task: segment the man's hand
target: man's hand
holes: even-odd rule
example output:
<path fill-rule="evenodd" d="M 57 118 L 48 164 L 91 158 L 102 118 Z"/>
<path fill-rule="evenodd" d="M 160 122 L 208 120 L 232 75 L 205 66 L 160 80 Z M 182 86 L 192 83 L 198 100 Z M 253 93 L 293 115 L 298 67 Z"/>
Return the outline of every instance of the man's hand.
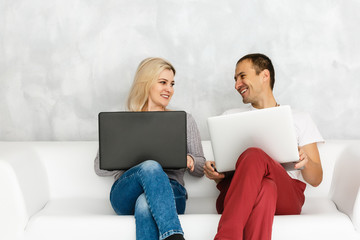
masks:
<path fill-rule="evenodd" d="M 306 182 L 315 187 L 319 185 L 322 181 L 323 173 L 321 165 L 320 157 L 316 143 L 311 143 L 313 144 L 308 144 L 303 146 L 299 148 L 299 158 L 300 162 L 298 162 L 295 166 L 296 169 L 304 168 L 301 171 L 303 177 Z"/>
<path fill-rule="evenodd" d="M 214 169 L 216 169 L 214 161 L 206 161 L 205 165 L 204 166 L 204 173 L 209 179 L 213 180 L 217 183 L 219 183 L 223 178 L 224 180 L 225 176 L 223 173 L 219 173 Z"/>
<path fill-rule="evenodd" d="M 296 165 L 295 163 L 295 169 L 299 169 L 304 168 L 307 163 L 308 163 L 309 159 L 308 155 L 306 153 L 303 149 L 304 148 L 299 148 L 299 161 Z"/>
<path fill-rule="evenodd" d="M 191 156 L 187 155 L 187 168 L 191 171 L 189 172 L 193 172 L 194 170 L 194 160 Z"/>

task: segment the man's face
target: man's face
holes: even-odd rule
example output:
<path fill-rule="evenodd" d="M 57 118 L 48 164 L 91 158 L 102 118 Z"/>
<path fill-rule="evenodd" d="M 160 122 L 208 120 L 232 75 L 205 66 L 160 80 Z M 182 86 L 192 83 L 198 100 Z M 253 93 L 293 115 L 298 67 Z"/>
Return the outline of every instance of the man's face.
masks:
<path fill-rule="evenodd" d="M 251 61 L 247 59 L 245 59 L 236 65 L 234 80 L 235 78 L 235 89 L 239 92 L 243 99 L 243 103 L 256 103 L 258 100 L 261 93 L 263 89 L 262 80 L 261 82 L 262 74 L 261 72 L 258 76 L 255 70 Z"/>

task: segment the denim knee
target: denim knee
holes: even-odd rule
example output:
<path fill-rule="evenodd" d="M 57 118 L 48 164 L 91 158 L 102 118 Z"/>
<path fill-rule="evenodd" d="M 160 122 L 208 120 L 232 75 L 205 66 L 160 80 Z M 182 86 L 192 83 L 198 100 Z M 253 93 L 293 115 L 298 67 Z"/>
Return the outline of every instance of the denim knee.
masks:
<path fill-rule="evenodd" d="M 157 162 L 153 160 L 147 160 L 140 164 L 140 169 L 142 176 L 146 177 L 147 176 L 154 176 L 154 174 L 167 176 L 163 170 L 162 166 Z"/>
<path fill-rule="evenodd" d="M 142 170 L 151 171 L 153 171 L 162 170 L 162 166 L 156 161 L 152 160 L 147 160 L 143 162 L 140 165 Z"/>

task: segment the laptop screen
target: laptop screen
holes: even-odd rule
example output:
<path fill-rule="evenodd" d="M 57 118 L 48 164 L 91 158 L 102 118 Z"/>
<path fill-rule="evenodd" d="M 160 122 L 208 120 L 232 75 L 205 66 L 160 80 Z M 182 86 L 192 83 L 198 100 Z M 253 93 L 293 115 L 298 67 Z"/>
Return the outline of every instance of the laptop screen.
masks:
<path fill-rule="evenodd" d="M 160 111 L 158 112 L 102 112 L 98 114 L 99 132 L 99 147 L 100 169 L 109 170 L 126 170 L 146 160 L 154 160 L 160 163 L 164 169 L 173 169 L 186 168 L 187 143 L 186 114 L 184 111 Z"/>
<path fill-rule="evenodd" d="M 276 107 L 263 109 L 213 117 L 208 118 L 208 124 L 216 166 L 218 171 L 231 171 L 235 169 L 236 160 L 247 148 L 252 147 L 260 148 L 271 157 L 275 160 L 281 163 L 297 161 L 299 157 L 297 143 L 296 134 L 290 106 L 280 106 Z"/>

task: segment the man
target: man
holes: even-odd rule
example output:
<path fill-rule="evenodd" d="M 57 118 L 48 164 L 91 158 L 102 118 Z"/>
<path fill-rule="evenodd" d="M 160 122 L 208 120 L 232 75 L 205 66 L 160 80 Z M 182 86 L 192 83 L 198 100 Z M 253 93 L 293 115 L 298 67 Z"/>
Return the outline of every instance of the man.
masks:
<path fill-rule="evenodd" d="M 260 149 L 256 148 L 250 148 L 243 152 L 238 159 L 234 172 L 220 173 L 216 172 L 215 162 L 207 161 L 204 167 L 204 172 L 209 179 L 215 180 L 220 193 L 216 203 L 217 211 L 222 214 L 218 227 L 218 231 L 215 237 L 216 240 L 243 239 L 255 239 L 262 240 L 271 239 L 273 218 L 275 214 L 300 214 L 305 199 L 304 194 L 306 184 L 298 179 L 300 174 L 306 182 L 313 186 L 318 186 L 322 180 L 322 168 L 317 143 L 324 141 L 309 115 L 305 113 L 293 111 L 294 121 L 299 148 L 299 162 L 294 166 L 297 170 L 288 172 L 277 162 Z M 267 108 L 279 106 L 273 94 L 273 88 L 275 80 L 275 72 L 270 59 L 262 54 L 250 54 L 243 57 L 237 62 L 235 72 L 235 88 L 241 95 L 245 104 L 251 103 L 250 110 Z M 239 109 L 233 109 L 224 113 L 229 114 L 244 111 Z"/>

